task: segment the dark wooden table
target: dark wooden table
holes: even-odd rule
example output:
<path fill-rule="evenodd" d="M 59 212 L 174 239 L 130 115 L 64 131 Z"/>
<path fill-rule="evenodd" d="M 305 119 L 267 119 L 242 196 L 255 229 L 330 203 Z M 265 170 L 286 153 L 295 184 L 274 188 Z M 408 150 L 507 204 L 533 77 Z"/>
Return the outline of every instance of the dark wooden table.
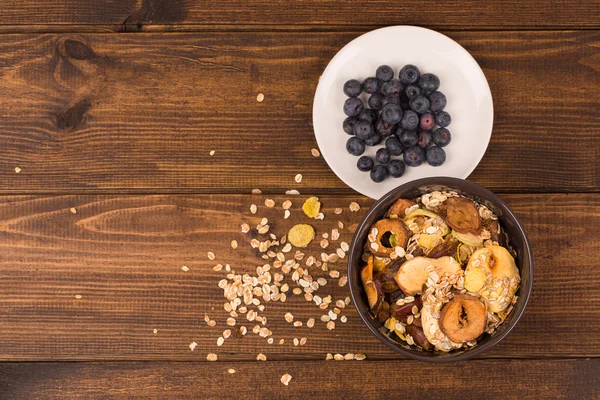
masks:
<path fill-rule="evenodd" d="M 138 0 L 104 1 L 72 0 L 3 0 L 0 10 L 0 399 L 113 398 L 424 398 L 429 399 L 600 398 L 600 130 L 600 8 L 596 0 L 546 2 L 541 0 L 455 1 L 378 0 L 369 2 L 322 0 L 266 1 Z M 266 216 L 278 238 L 293 224 L 306 221 L 299 207 L 309 194 L 321 197 L 325 220 L 313 222 L 319 235 L 343 223 L 340 241 L 351 241 L 352 229 L 372 202 L 347 188 L 310 149 L 317 148 L 311 125 L 312 100 L 318 78 L 332 56 L 348 41 L 376 27 L 410 23 L 440 30 L 469 50 L 484 70 L 492 90 L 496 115 L 492 139 L 484 159 L 469 179 L 498 192 L 521 217 L 532 241 L 536 269 L 533 294 L 523 319 L 502 343 L 475 360 L 452 365 L 429 365 L 400 358 L 375 339 L 362 324 L 351 304 L 341 310 L 348 321 L 329 331 L 320 318 L 326 311 L 292 293 L 292 280 L 287 301 L 263 303 L 274 343 L 252 332 L 254 323 L 240 314 L 234 327 L 227 326 L 223 292 L 217 285 L 228 273 L 212 269 L 217 263 L 230 264 L 237 274 L 256 275 L 256 267 L 265 263 L 249 245 L 250 237 L 240 231 L 240 223 L 258 224 Z M 312 275 L 329 279 L 320 292 L 336 301 L 348 296 L 348 287 L 313 266 Z M 366 361 L 326 361 L 326 354 L 366 354 Z M 339 241 L 322 250 L 317 239 L 306 252 L 306 256 L 335 251 Z M 282 201 L 292 199 L 291 218 L 283 219 Z M 226 328 L 233 332 L 221 347 L 216 342 Z M 291 312 L 302 328 L 285 321 L 284 313 Z M 329 266 L 345 275 L 344 259 Z M 288 387 L 279 382 L 285 372 L 293 377 Z M 359 213 L 348 210 L 352 200 L 362 205 Z M 264 206 L 266 198 L 276 201 L 274 209 Z M 208 353 L 216 353 L 218 362 L 207 362 Z M 309 318 L 317 319 L 313 329 L 305 325 Z M 256 361 L 258 353 L 266 354 L 267 362 Z M 294 188 L 302 195 L 285 195 Z M 217 325 L 208 327 L 205 315 Z M 295 347 L 294 338 L 307 342 Z"/>

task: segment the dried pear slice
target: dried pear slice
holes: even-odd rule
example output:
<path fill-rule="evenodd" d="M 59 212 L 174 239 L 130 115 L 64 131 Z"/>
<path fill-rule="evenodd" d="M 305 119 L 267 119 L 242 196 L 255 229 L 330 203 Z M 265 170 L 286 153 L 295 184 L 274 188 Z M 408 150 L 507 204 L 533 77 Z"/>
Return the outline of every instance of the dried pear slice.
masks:
<path fill-rule="evenodd" d="M 417 204 L 414 201 L 406 199 L 401 198 L 394 203 L 389 210 L 388 215 L 392 218 L 404 218 L 406 214 L 405 215 L 405 210 Z"/>
<path fill-rule="evenodd" d="M 444 305 L 441 311 L 439 322 L 440 329 L 453 341 L 458 343 L 477 339 L 484 331 L 487 323 L 487 315 L 486 306 L 476 297 L 470 295 L 458 294 L 454 298 Z"/>
<path fill-rule="evenodd" d="M 463 197 L 451 197 L 443 202 L 441 208 L 441 215 L 444 220 L 451 228 L 460 233 L 469 233 L 478 234 L 481 229 L 481 220 L 477 208 L 473 202 L 473 201 Z"/>

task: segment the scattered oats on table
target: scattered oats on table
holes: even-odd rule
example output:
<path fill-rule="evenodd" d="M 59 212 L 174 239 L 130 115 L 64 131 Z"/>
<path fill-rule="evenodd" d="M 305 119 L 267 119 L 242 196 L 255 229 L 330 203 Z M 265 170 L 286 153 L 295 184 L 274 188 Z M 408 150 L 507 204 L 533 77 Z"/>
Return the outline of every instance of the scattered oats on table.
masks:
<path fill-rule="evenodd" d="M 283 374 L 281 378 L 281 382 L 286 386 L 288 386 L 292 378 L 292 375 L 291 375 L 287 373 Z"/>
<path fill-rule="evenodd" d="M 217 355 L 213 353 L 209 353 L 208 355 L 207 353 L 207 360 L 210 361 L 216 361 L 218 360 L 218 356 Z"/>
<path fill-rule="evenodd" d="M 250 209 L 250 210 L 252 214 L 256 214 L 257 210 L 257 206 L 255 204 L 251 204 Z"/>
<path fill-rule="evenodd" d="M 289 200 L 285 200 L 282 204 L 282 208 L 285 210 L 287 210 L 291 208 L 292 206 L 292 202 Z"/>
<path fill-rule="evenodd" d="M 296 183 L 301 183 L 303 178 L 302 174 L 297 174 L 294 179 Z"/>
<path fill-rule="evenodd" d="M 270 208 L 274 207 L 275 205 L 275 201 L 271 199 L 265 199 L 265 203 L 264 201 L 265 206 L 269 207 Z"/>
<path fill-rule="evenodd" d="M 77 212 L 76 208 L 72 207 L 68 210 L 73 214 L 76 214 Z"/>
<path fill-rule="evenodd" d="M 78 294 L 76 296 L 75 294 L 75 299 L 82 299 L 82 295 Z"/>
<path fill-rule="evenodd" d="M 212 252 L 208 252 L 207 255 L 208 259 L 211 260 L 215 260 L 216 257 L 214 253 Z"/>
<path fill-rule="evenodd" d="M 256 188 L 257 189 L 252 189 L 252 194 L 256 194 L 258 195 L 262 194 L 262 191 L 261 190 Z"/>
<path fill-rule="evenodd" d="M 17 174 L 21 172 L 22 170 L 21 168 L 17 166 L 14 170 L 15 170 L 15 174 L 16 172 Z"/>
<path fill-rule="evenodd" d="M 320 156 L 320 152 L 316 148 L 312 148 L 314 149 L 311 149 L 311 153 L 314 157 L 318 157 Z"/>
<path fill-rule="evenodd" d="M 185 265 L 180 268 L 185 272 L 188 272 L 190 270 L 188 266 Z"/>
<path fill-rule="evenodd" d="M 334 360 L 340 361 L 344 360 L 344 356 L 341 354 L 338 353 L 333 356 Z"/>
<path fill-rule="evenodd" d="M 209 153 L 210 156 L 213 156 L 215 154 L 215 150 L 211 150 Z"/>
<path fill-rule="evenodd" d="M 290 190 L 288 190 L 284 193 L 287 195 L 300 195 L 300 192 L 298 190 L 294 189 Z"/>
<path fill-rule="evenodd" d="M 357 212 L 361 209 L 360 208 L 359 204 L 355 202 L 351 202 L 349 206 L 349 209 L 353 212 Z"/>
<path fill-rule="evenodd" d="M 259 353 L 256 358 L 256 360 L 261 361 L 266 361 L 267 359 L 266 355 L 262 354 L 264 353 Z"/>
<path fill-rule="evenodd" d="M 257 102 L 263 102 L 263 101 L 265 97 L 266 96 L 262 93 L 258 93 L 257 97 L 256 98 Z"/>
<path fill-rule="evenodd" d="M 342 208 L 335 208 L 334 210 L 334 214 L 338 215 L 341 214 L 342 214 L 343 210 Z"/>
<path fill-rule="evenodd" d="M 193 343 L 190 343 L 189 347 L 191 351 L 195 351 L 193 350 L 197 347 L 197 343 L 195 342 L 191 342 Z"/>
<path fill-rule="evenodd" d="M 231 246 L 233 249 L 237 249 L 238 245 L 238 242 L 236 240 L 232 240 L 231 242 Z"/>
<path fill-rule="evenodd" d="M 228 371 L 228 373 L 233 374 L 237 371 L 236 370 L 232 368 L 229 368 Z"/>
<path fill-rule="evenodd" d="M 157 329 L 153 329 L 153 333 L 156 334 L 158 333 L 158 330 Z"/>

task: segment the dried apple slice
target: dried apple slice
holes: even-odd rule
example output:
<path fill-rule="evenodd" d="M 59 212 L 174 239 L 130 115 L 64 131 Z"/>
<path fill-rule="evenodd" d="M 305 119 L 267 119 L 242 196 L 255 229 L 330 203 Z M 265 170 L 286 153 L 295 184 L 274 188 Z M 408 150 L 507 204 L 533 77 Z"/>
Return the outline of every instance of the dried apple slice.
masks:
<path fill-rule="evenodd" d="M 434 267 L 434 271 L 440 276 L 445 273 L 456 274 L 462 271 L 460 264 L 452 257 L 447 256 L 435 259 L 424 257 L 416 257 L 404 263 L 395 275 L 395 279 L 398 285 L 403 292 L 408 295 L 415 295 L 421 293 L 424 285 L 427 281 L 429 273 L 427 269 L 430 265 Z"/>
<path fill-rule="evenodd" d="M 369 281 L 364 285 L 364 289 L 367 296 L 369 306 L 371 311 L 375 314 L 377 314 L 381 307 L 383 303 L 383 296 L 380 289 L 377 284 L 373 281 Z"/>
<path fill-rule="evenodd" d="M 484 331 L 487 323 L 487 317 L 486 306 L 476 297 L 469 295 L 459 294 L 443 306 L 440 316 L 439 323 L 440 328 L 453 342 L 463 342 L 477 339 Z"/>
<path fill-rule="evenodd" d="M 463 197 L 451 197 L 443 202 L 441 208 L 441 215 L 444 220 L 451 228 L 460 233 L 469 233 L 478 234 L 481 229 L 481 220 L 476 205 L 470 200 Z"/>
<path fill-rule="evenodd" d="M 388 219 L 383 219 L 376 222 L 372 229 L 377 229 L 377 234 L 374 242 L 369 243 L 369 248 L 373 253 L 374 255 L 382 257 L 389 257 L 392 252 L 397 246 L 406 247 L 409 236 L 408 230 L 400 220 Z"/>
<path fill-rule="evenodd" d="M 465 281 L 464 286 L 468 291 L 478 293 L 487 300 L 489 310 L 496 313 L 502 311 L 508 307 L 518 287 L 520 280 L 520 275 L 514 259 L 507 249 L 501 246 L 497 246 L 493 245 L 476 250 L 471 256 L 465 270 Z M 491 278 L 489 281 L 484 278 L 491 273 Z"/>

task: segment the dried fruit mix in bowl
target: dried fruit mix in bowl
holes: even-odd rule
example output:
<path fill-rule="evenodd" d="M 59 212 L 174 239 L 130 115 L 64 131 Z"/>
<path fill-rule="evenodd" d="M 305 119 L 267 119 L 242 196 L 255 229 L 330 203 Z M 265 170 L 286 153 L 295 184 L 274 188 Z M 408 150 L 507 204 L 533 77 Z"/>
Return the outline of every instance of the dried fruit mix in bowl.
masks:
<path fill-rule="evenodd" d="M 414 199 L 398 199 L 383 218 L 372 225 L 361 259 L 366 263 L 361 270 L 361 279 L 371 312 L 383 324 L 385 332 L 390 338 L 427 351 L 448 352 L 457 349 L 474 347 L 485 334 L 491 334 L 504 322 L 517 300 L 520 276 L 515 260 L 516 255 L 511 248 L 496 215 L 484 205 L 454 192 L 433 191 Z"/>

